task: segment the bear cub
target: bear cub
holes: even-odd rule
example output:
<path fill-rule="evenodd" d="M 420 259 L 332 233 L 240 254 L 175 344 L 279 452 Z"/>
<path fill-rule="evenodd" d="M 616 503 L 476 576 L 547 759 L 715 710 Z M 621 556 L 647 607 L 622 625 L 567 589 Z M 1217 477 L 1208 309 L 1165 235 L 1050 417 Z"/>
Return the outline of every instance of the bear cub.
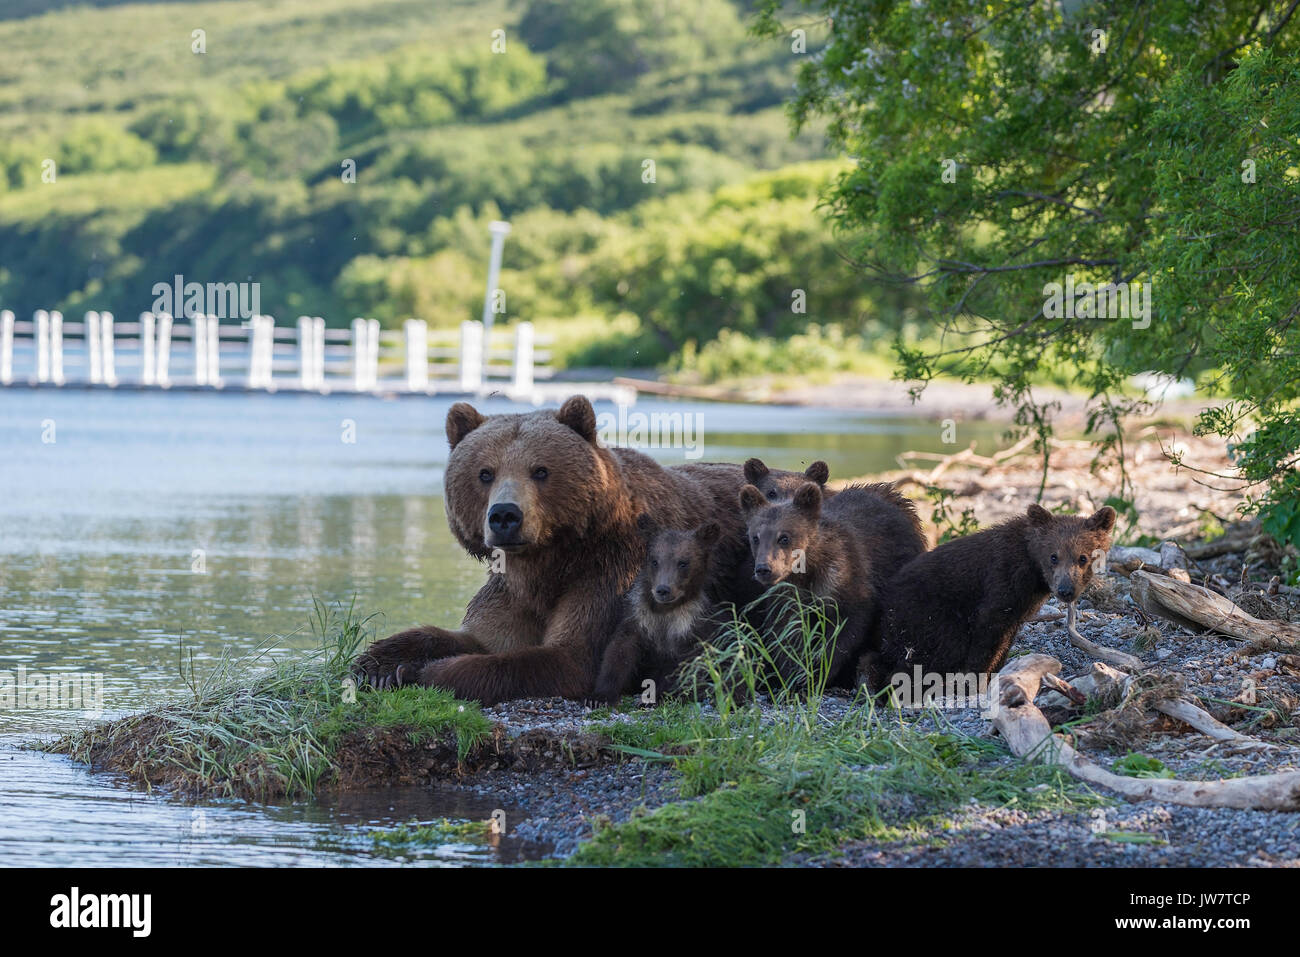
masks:
<path fill-rule="evenodd" d="M 817 482 L 803 482 L 788 502 L 772 503 L 758 486 L 746 485 L 739 493 L 754 561 L 754 578 L 769 590 L 783 581 L 830 603 L 842 624 L 829 658 L 829 674 L 832 685 L 853 681 L 856 660 L 871 633 L 878 593 L 886 578 L 928 547 L 914 506 L 890 484 L 849 486 L 827 500 Z M 783 629 L 781 619 L 773 620 L 774 610 L 765 599 L 746 613 L 768 642 Z M 802 664 L 789 650 L 770 646 L 782 679 L 799 681 Z"/>
<path fill-rule="evenodd" d="M 1020 627 L 1053 595 L 1066 604 L 1074 602 L 1091 583 L 1097 558 L 1108 552 L 1117 512 L 1107 505 L 1089 517 L 1054 515 L 1036 504 L 1029 506 L 1026 514 L 944 544 L 912 560 L 887 583 L 882 593 L 879 629 L 881 640 L 880 669 L 863 675 L 874 692 L 883 689 L 899 672 L 911 675 L 918 664 L 926 674 L 990 674 L 1000 668 Z"/>
<path fill-rule="evenodd" d="M 677 669 L 696 654 L 702 641 L 712 639 L 720 623 L 714 616 L 720 606 L 714 593 L 715 548 L 722 535 L 720 524 L 711 521 L 689 531 L 657 529 L 647 515 L 638 518 L 638 529 L 648 541 L 645 560 L 638 577 L 626 595 L 626 616 L 605 652 L 593 694 L 594 703 L 616 705 L 624 693 L 643 692 L 645 680 L 653 681 L 655 701 L 671 690 Z"/>
<path fill-rule="evenodd" d="M 745 482 L 756 487 L 768 501 L 778 502 L 789 500 L 797 489 L 807 482 L 813 482 L 822 488 L 823 498 L 834 497 L 835 491 L 824 488 L 829 478 L 829 468 L 826 462 L 819 460 L 811 463 L 803 473 L 780 470 L 771 470 L 760 458 L 750 458 L 742 465 Z"/>

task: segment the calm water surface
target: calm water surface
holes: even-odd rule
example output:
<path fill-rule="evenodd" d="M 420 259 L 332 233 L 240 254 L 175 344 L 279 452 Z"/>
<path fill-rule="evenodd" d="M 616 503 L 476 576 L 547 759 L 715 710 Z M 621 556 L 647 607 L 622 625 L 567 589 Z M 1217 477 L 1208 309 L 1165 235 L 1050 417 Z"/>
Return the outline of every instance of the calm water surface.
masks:
<path fill-rule="evenodd" d="M 102 674 L 104 716 L 126 713 L 184 693 L 178 665 L 182 651 L 201 673 L 225 650 L 244 654 L 273 634 L 291 651 L 313 645 L 306 627 L 313 597 L 377 613 L 381 635 L 421 621 L 454 623 L 485 572 L 461 552 L 447 529 L 440 492 L 447 452 L 443 423 L 451 398 L 385 400 L 368 397 L 15 389 L 0 391 L 0 676 Z M 0 707 L 0 865 L 389 864 L 395 859 L 374 853 L 368 831 L 413 820 L 484 819 L 494 809 L 459 792 L 414 788 L 270 806 L 233 801 L 196 805 L 127 789 L 110 776 L 17 746 L 78 728 L 94 716 L 86 710 Z M 938 422 L 808 409 L 642 401 L 634 412 L 688 412 L 700 415 L 704 460 L 740 461 L 757 454 L 774 466 L 799 469 L 818 457 L 829 461 L 833 478 L 895 468 L 894 456 L 910 448 L 944 451 Z M 499 846 L 448 845 L 421 856 L 422 864 L 510 862 L 545 850 L 506 840 Z M 985 451 L 997 445 L 1000 426 L 961 425 L 958 448 L 975 439 Z M 522 410 L 502 399 L 477 403 L 485 413 Z M 685 461 L 683 449 L 649 450 L 665 464 Z"/>

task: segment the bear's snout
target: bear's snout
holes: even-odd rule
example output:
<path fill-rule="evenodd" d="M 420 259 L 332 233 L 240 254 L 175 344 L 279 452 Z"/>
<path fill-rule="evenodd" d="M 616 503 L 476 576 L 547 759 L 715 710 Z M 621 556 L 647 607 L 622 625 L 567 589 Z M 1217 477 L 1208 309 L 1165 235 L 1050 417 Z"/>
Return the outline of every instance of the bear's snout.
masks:
<path fill-rule="evenodd" d="M 1068 602 L 1073 601 L 1076 595 L 1076 589 L 1073 583 L 1067 579 L 1058 583 L 1056 590 L 1057 596 L 1062 600 Z"/>
<path fill-rule="evenodd" d="M 769 584 L 773 577 L 773 572 L 769 564 L 756 564 L 754 570 L 754 579 L 760 583 L 765 584 Z"/>
<path fill-rule="evenodd" d="M 492 544 L 497 545 L 519 544 L 520 532 L 523 521 L 523 513 L 521 508 L 513 502 L 494 503 L 489 509 L 487 519 Z"/>
<path fill-rule="evenodd" d="M 660 584 L 654 588 L 653 593 L 656 600 L 662 603 L 668 602 L 672 597 L 672 590 L 669 586 Z"/>

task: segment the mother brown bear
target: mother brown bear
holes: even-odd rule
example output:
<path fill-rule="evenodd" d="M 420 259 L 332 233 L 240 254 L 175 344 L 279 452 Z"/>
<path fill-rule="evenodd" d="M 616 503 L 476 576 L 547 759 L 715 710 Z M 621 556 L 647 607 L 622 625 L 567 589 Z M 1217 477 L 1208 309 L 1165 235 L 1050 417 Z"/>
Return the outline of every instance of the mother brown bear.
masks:
<path fill-rule="evenodd" d="M 599 446 L 595 413 L 587 397 L 574 396 L 558 410 L 485 416 L 466 403 L 455 403 L 448 412 L 446 430 L 451 449 L 445 475 L 445 506 L 451 530 L 469 554 L 492 561 L 488 580 L 470 602 L 458 631 L 427 625 L 375 642 L 356 661 L 359 679 L 380 688 L 413 683 L 450 689 L 458 696 L 488 704 L 514 698 L 539 696 L 583 697 L 590 693 L 604 650 L 624 615 L 622 598 L 637 574 L 646 549 L 635 520 L 645 512 L 664 528 L 692 528 L 710 519 L 723 524 L 723 540 L 732 543 L 732 571 L 723 572 L 743 593 L 748 578 L 743 530 L 736 502 L 743 477 L 740 465 L 696 463 L 665 468 L 637 451 Z"/>

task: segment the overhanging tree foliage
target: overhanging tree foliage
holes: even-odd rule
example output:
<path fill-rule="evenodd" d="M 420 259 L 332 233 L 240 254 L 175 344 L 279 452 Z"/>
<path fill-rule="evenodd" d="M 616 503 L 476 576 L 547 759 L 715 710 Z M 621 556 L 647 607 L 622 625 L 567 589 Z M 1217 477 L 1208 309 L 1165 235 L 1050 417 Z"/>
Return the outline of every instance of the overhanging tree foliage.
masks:
<path fill-rule="evenodd" d="M 1018 407 L 1018 423 L 1047 438 L 1052 408 L 1034 399 L 1029 376 L 1044 357 L 1077 369 L 1077 382 L 1092 393 L 1090 427 L 1106 450 L 1116 450 L 1122 417 L 1145 404 L 1125 383 L 1143 370 L 1190 377 L 1230 401 L 1203 414 L 1199 428 L 1229 439 L 1271 533 L 1300 543 L 1300 490 L 1295 466 L 1299 437 L 1296 315 L 1300 310 L 1300 170 L 1300 87 L 1296 57 L 1296 2 L 1077 0 L 990 3 L 967 0 L 804 0 L 821 18 L 791 12 L 773 0 L 760 11 L 759 33 L 784 36 L 799 28 L 826 39 L 801 68 L 791 111 L 797 127 L 826 116 L 832 141 L 855 161 L 826 197 L 826 209 L 855 259 L 875 278 L 919 285 L 947 329 L 962 334 L 939 354 L 899 347 L 903 376 L 925 382 L 942 369 L 969 379 L 997 367 L 997 397 Z M 1109 287 L 1101 297 L 1079 297 L 1074 309 L 1050 298 L 1058 291 Z M 1150 315 L 1140 312 L 1144 283 L 1150 283 Z M 1138 315 L 1119 295 L 1137 292 Z"/>

